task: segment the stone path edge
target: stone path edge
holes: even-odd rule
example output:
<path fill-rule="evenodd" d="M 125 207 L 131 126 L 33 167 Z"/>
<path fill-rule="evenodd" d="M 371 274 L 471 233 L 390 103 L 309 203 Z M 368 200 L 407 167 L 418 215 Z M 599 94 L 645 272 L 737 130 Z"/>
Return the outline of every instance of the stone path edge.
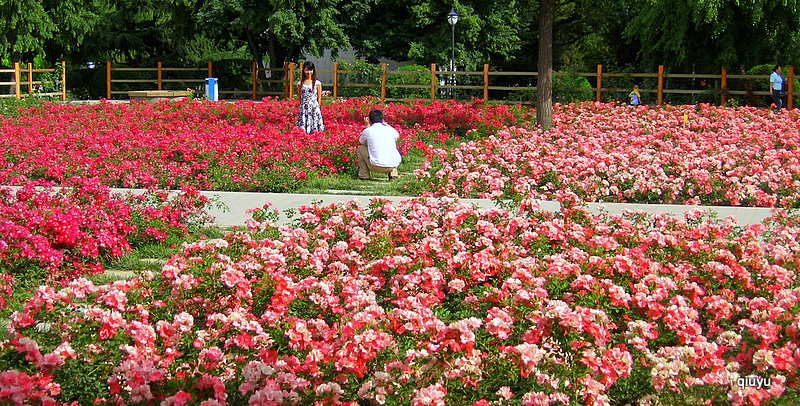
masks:
<path fill-rule="evenodd" d="M 210 211 L 216 219 L 216 223 L 221 226 L 241 226 L 250 217 L 245 214 L 248 209 L 261 207 L 268 202 L 281 214 L 279 221 L 285 223 L 289 221 L 284 214 L 285 210 L 292 209 L 318 202 L 325 204 L 357 200 L 366 207 L 373 198 L 386 199 L 394 203 L 415 198 L 411 196 L 368 196 L 325 194 L 306 194 L 260 193 L 203 191 L 202 194 L 210 198 L 215 198 L 229 209 L 225 212 L 216 208 Z M 663 213 L 682 218 L 686 212 L 698 209 L 714 213 L 721 219 L 733 216 L 740 225 L 759 224 L 768 217 L 773 209 L 767 208 L 734 207 L 724 206 L 704 206 L 645 204 L 610 203 L 588 203 L 587 208 L 593 213 L 621 214 L 625 211 L 644 212 L 650 214 Z M 498 205 L 490 199 L 457 199 L 465 204 L 473 204 L 480 208 L 494 208 Z M 540 210 L 555 211 L 560 210 L 560 204 L 556 201 L 539 200 Z"/>
<path fill-rule="evenodd" d="M 357 200 L 366 207 L 372 199 L 379 198 L 386 199 L 394 203 L 416 198 L 412 196 L 374 196 L 343 194 L 305 194 L 283 193 L 249 192 L 201 191 L 202 195 L 222 203 L 228 209 L 212 208 L 209 212 L 215 219 L 215 224 L 222 227 L 243 226 L 250 217 L 246 213 L 248 209 L 259 208 L 270 202 L 280 215 L 279 222 L 286 224 L 290 221 L 283 212 L 288 209 L 295 209 L 318 202 L 325 204 Z M 591 213 L 621 214 L 625 211 L 642 212 L 649 214 L 666 214 L 682 218 L 686 212 L 697 209 L 714 213 L 720 219 L 734 217 L 741 226 L 759 224 L 771 214 L 772 208 L 758 208 L 748 207 L 652 204 L 618 203 L 586 203 Z M 465 204 L 473 204 L 480 208 L 490 208 L 497 207 L 496 203 L 489 199 L 457 199 Z M 560 204 L 556 201 L 540 200 L 540 209 L 550 211 L 560 210 Z M 114 193 L 144 193 L 146 189 L 111 188 Z M 0 186 L 5 188 L 18 189 L 20 186 Z"/>

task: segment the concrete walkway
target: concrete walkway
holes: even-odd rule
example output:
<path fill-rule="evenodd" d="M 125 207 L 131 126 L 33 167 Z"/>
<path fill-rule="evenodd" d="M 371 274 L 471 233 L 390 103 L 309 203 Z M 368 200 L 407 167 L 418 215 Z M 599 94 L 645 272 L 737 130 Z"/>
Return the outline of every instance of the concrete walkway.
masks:
<path fill-rule="evenodd" d="M 228 212 L 217 209 L 212 210 L 211 214 L 215 216 L 217 224 L 221 226 L 231 226 L 242 225 L 250 217 L 245 214 L 248 209 L 261 207 L 268 202 L 281 214 L 280 222 L 287 222 L 287 218 L 284 214 L 284 210 L 297 208 L 304 205 L 310 205 L 314 202 L 320 202 L 324 204 L 353 200 L 359 200 L 365 207 L 375 196 L 364 196 L 340 194 L 291 194 L 269 193 L 225 192 L 205 191 L 201 193 L 210 198 L 216 198 L 227 206 Z M 707 210 L 717 214 L 720 219 L 732 216 L 742 225 L 748 225 L 762 223 L 763 219 L 769 216 L 771 209 L 767 208 L 754 208 L 719 206 L 696 206 L 674 205 L 606 203 L 591 203 L 587 206 L 592 213 L 606 212 L 612 214 L 620 214 L 624 211 L 641 211 L 652 214 L 657 213 L 665 213 L 682 218 L 685 212 L 696 209 Z M 461 199 L 461 201 L 482 208 L 496 207 L 493 201 L 486 199 Z M 560 203 L 553 201 L 541 201 L 541 209 L 551 211 L 560 210 Z M 386 196 L 379 196 L 397 203 L 410 197 Z"/>
<path fill-rule="evenodd" d="M 243 226 L 250 217 L 246 213 L 248 209 L 259 208 L 270 202 L 280 214 L 279 222 L 287 223 L 290 221 L 283 211 L 318 202 L 329 204 L 357 199 L 366 207 L 373 198 L 384 198 L 396 203 L 414 197 L 390 196 L 370 196 L 351 194 L 308 194 L 202 191 L 203 195 L 224 204 L 227 210 L 216 208 L 209 210 L 217 225 L 225 227 Z M 597 213 L 621 214 L 625 211 L 644 212 L 649 214 L 664 213 L 680 218 L 688 211 L 698 209 L 714 213 L 721 219 L 733 216 L 740 225 L 760 224 L 770 213 L 773 209 L 767 208 L 734 207 L 728 206 L 702 206 L 616 203 L 587 203 L 590 212 Z M 459 199 L 464 203 L 473 204 L 480 208 L 496 207 L 495 203 L 488 199 Z M 560 209 L 559 202 L 541 200 L 540 205 L 541 210 L 556 211 Z M 144 193 L 145 189 L 131 189 L 111 188 L 112 191 L 120 193 Z M 3 186 L 18 190 L 19 186 Z"/>

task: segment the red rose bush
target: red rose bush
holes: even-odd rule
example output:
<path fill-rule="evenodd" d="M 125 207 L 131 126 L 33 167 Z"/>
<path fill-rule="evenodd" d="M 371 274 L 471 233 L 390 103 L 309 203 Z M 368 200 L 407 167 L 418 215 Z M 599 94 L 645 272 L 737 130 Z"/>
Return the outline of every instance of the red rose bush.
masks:
<path fill-rule="evenodd" d="M 531 204 L 517 214 L 498 209 L 481 210 L 449 200 L 411 200 L 395 205 L 377 199 L 366 208 L 356 202 L 301 208 L 293 226 L 276 226 L 266 208 L 255 210 L 247 232 L 230 233 L 226 238 L 189 243 L 158 272 L 146 272 L 136 279 L 98 286 L 79 278 L 60 288 L 42 286 L 11 320 L 8 337 L 0 343 L 0 402 L 148 404 L 475 404 L 660 404 L 701 403 L 763 404 L 778 399 L 798 401 L 800 301 L 797 272 L 800 261 L 800 218 L 780 210 L 763 225 L 739 226 L 732 219 L 712 220 L 696 210 L 683 219 L 634 213 L 595 216 L 576 204 L 577 195 L 561 195 L 563 209 L 557 213 L 538 211 Z M 769 384 L 756 387 L 736 384 L 754 376 Z"/>
<path fill-rule="evenodd" d="M 185 236 L 191 226 L 202 225 L 210 220 L 205 210 L 210 201 L 195 190 L 187 189 L 173 196 L 164 191 L 151 191 L 137 195 L 119 195 L 94 180 L 75 178 L 67 183 L 73 186 L 57 189 L 46 183 L 32 182 L 18 189 L 0 188 L 0 266 L 4 274 L 0 282 L 0 310 L 5 308 L 15 286 L 29 287 L 44 282 L 65 282 L 82 275 L 102 273 L 109 261 L 121 257 L 134 247 L 149 243 L 165 241 L 168 236 Z"/>
<path fill-rule="evenodd" d="M 260 103 L 246 101 L 222 103 L 184 101 L 156 103 L 137 102 L 122 104 L 101 103 L 94 105 L 51 105 L 27 110 L 18 118 L 0 118 L 0 137 L 6 146 L 6 153 L 0 156 L 0 184 L 22 185 L 31 180 L 45 180 L 61 183 L 74 176 L 97 178 L 106 186 L 176 189 L 185 186 L 205 190 L 262 191 L 284 192 L 296 189 L 310 176 L 320 176 L 355 169 L 354 158 L 364 118 L 375 105 L 373 100 L 351 100 L 324 105 L 326 133 L 307 134 L 296 127 L 298 102 L 266 99 Z M 485 106 L 481 103 L 418 102 L 409 104 L 391 104 L 383 108 L 389 122 L 401 133 L 400 148 L 404 154 L 413 148 L 426 148 L 426 142 L 432 140 L 443 142 L 471 131 L 495 131 L 505 125 L 517 124 L 526 115 L 508 106 Z"/>

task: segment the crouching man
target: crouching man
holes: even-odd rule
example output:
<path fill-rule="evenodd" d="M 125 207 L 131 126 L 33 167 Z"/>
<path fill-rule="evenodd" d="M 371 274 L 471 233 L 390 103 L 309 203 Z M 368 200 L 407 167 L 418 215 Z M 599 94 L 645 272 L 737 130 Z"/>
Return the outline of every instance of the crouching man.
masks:
<path fill-rule="evenodd" d="M 388 179 L 392 180 L 398 177 L 397 169 L 402 159 L 396 145 L 399 135 L 395 129 L 384 123 L 383 113 L 379 110 L 372 110 L 366 119 L 368 126 L 360 135 L 360 145 L 357 152 L 358 178 L 362 180 L 371 180 L 370 172 L 384 173 L 388 174 Z"/>

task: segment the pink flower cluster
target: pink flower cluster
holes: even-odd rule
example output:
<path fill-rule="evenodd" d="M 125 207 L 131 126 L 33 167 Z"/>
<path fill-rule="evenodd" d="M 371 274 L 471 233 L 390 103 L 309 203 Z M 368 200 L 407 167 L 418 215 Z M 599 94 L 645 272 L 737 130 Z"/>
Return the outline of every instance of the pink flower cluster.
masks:
<path fill-rule="evenodd" d="M 108 187 L 100 185 L 97 181 L 75 178 L 67 182 L 73 186 L 57 190 L 42 182 L 31 182 L 16 190 L 8 188 L 0 189 L 0 267 L 4 272 L 0 285 L 0 309 L 4 309 L 8 298 L 12 295 L 15 279 L 27 279 L 41 270 L 49 281 L 62 281 L 81 275 L 103 273 L 105 261 L 120 257 L 136 245 L 164 240 L 169 234 L 184 235 L 188 232 L 187 226 L 191 223 L 206 221 L 204 209 L 209 201 L 195 190 L 187 190 L 170 199 L 165 192 L 153 191 L 137 196 L 114 196 Z"/>
<path fill-rule="evenodd" d="M 430 161 L 417 173 L 435 195 L 521 199 L 531 194 L 543 199 L 553 199 L 558 192 L 571 191 L 588 201 L 721 205 L 771 207 L 797 207 L 800 203 L 800 131 L 797 125 L 800 115 L 796 110 L 776 112 L 748 107 L 728 108 L 707 105 L 634 108 L 617 104 L 584 103 L 586 104 L 555 106 L 553 127 L 549 132 L 507 127 L 489 138 L 463 144 L 451 151 L 440 149 L 430 151 Z"/>
<path fill-rule="evenodd" d="M 728 401 L 733 404 L 759 404 L 781 396 L 798 396 L 800 362 L 800 294 L 797 271 L 800 264 L 800 217 L 779 211 L 764 225 L 740 227 L 733 220 L 713 221 L 694 211 L 684 220 L 661 215 L 594 216 L 576 204 L 577 196 L 562 195 L 562 212 L 482 210 L 450 201 L 409 200 L 396 206 L 376 199 L 367 209 L 354 202 L 337 205 L 303 207 L 293 227 L 251 221 L 251 232 L 188 244 L 157 273 L 98 287 L 80 278 L 63 288 L 41 287 L 21 311 L 12 315 L 8 338 L 0 343 L 2 375 L 39 383 L 36 388 L 63 403 L 206 404 L 415 404 L 610 404 L 617 401 L 669 404 Z M 0 378 L 0 402 L 35 401 L 34 395 Z M 754 375 L 771 381 L 764 387 L 739 387 L 740 378 Z M 95 378 L 90 390 L 79 391 L 73 383 L 75 374 Z"/>
<path fill-rule="evenodd" d="M 351 100 L 325 105 L 323 111 L 326 122 L 326 133 L 307 134 L 295 127 L 299 102 L 267 99 L 260 103 L 245 101 L 233 103 L 182 102 L 78 105 L 51 105 L 27 111 L 21 118 L 0 118 L 0 136 L 6 151 L 0 158 L 0 184 L 22 185 L 28 181 L 42 179 L 61 183 L 74 176 L 96 178 L 110 187 L 154 187 L 172 189 L 187 186 L 209 190 L 264 191 L 290 191 L 311 176 L 355 169 L 353 161 L 364 118 L 375 104 L 372 100 Z M 419 102 L 411 104 L 392 104 L 383 108 L 388 121 L 401 132 L 401 152 L 405 153 L 411 148 L 425 148 L 425 141 L 433 137 L 443 141 L 454 135 L 462 135 L 472 130 L 486 130 L 514 124 L 521 113 L 507 106 L 485 106 L 481 103 Z"/>

